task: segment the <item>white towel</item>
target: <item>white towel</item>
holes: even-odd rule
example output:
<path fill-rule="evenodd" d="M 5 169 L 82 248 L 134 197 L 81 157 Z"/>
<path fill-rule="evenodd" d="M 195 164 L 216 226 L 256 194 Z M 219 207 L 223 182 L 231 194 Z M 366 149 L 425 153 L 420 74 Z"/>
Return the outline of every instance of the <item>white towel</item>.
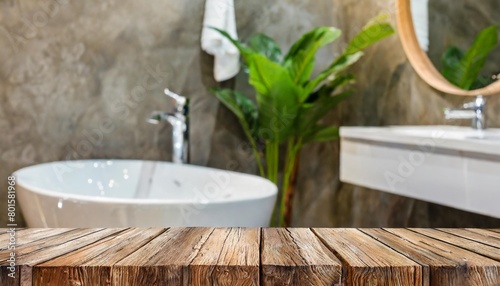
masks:
<path fill-rule="evenodd" d="M 427 52 L 429 49 L 429 15 L 428 0 L 411 0 L 411 9 L 414 27 L 420 47 Z"/>
<path fill-rule="evenodd" d="M 214 27 L 226 31 L 235 39 L 237 39 L 237 34 L 234 4 L 233 0 L 206 0 L 205 6 L 204 25 L 201 38 L 201 45 L 203 50 L 215 57 L 214 68 L 214 77 L 218 82 L 230 79 L 236 75 L 240 69 L 240 55 L 238 49 L 228 40 L 219 33 L 208 27 Z"/>

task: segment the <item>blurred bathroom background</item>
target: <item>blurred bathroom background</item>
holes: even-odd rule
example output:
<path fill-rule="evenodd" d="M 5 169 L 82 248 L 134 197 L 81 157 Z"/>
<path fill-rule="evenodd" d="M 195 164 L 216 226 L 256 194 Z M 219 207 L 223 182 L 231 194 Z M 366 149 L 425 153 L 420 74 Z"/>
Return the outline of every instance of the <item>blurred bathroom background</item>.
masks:
<path fill-rule="evenodd" d="M 145 118 L 153 110 L 160 110 L 168 105 L 162 90 L 167 87 L 191 99 L 191 164 L 256 174 L 256 165 L 235 117 L 207 90 L 217 85 L 212 74 L 213 58 L 200 50 L 200 39 L 204 8 L 204 0 L 165 0 L 161 1 L 107 0 L 74 1 L 62 0 L 1 0 L 0 5 L 0 143 L 0 209 L 6 210 L 7 177 L 14 171 L 25 166 L 52 161 L 97 158 L 120 158 L 171 161 L 170 126 L 146 124 Z M 343 227 L 499 227 L 500 220 L 339 182 L 339 141 L 308 145 L 302 154 L 294 212 L 294 226 Z M 357 76 L 356 93 L 330 114 L 329 121 L 338 125 L 363 126 L 396 125 L 429 125 L 446 124 L 442 109 L 460 105 L 465 99 L 437 92 L 419 78 L 407 60 L 398 38 L 394 36 L 368 49 L 364 60 L 354 66 L 353 71 Z M 396 12 L 394 0 L 352 0 L 312 0 L 248 1 L 236 0 L 235 5 L 239 36 L 244 39 L 257 32 L 262 32 L 278 40 L 281 46 L 288 47 L 303 33 L 317 26 L 334 26 L 343 30 L 343 36 L 332 46 L 321 51 L 316 68 L 321 69 L 344 48 L 348 40 L 372 17 L 383 12 L 389 13 L 394 21 Z M 463 33 L 464 39 L 471 39 L 479 29 L 468 28 L 472 22 L 481 27 L 493 24 L 492 8 L 498 0 L 438 0 L 430 8 L 446 12 L 447 19 L 430 18 L 431 42 L 449 41 L 453 31 L 441 28 L 443 21 L 454 22 L 457 28 L 472 34 Z M 500 127 L 500 104 L 500 96 L 489 99 L 489 126 Z M 244 74 L 221 85 L 251 92 Z M 459 1 L 462 6 L 470 2 L 470 10 L 452 9 Z M 7 211 L 0 213 L 0 223 L 6 225 Z M 491 63 L 500 62 L 500 54 L 496 53 Z M 453 123 L 468 125 L 466 121 Z"/>

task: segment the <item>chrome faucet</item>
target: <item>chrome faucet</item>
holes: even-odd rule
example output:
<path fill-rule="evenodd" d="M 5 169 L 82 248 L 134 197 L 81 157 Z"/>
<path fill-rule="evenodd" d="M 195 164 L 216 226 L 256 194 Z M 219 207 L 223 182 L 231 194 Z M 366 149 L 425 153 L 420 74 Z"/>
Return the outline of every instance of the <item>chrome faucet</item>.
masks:
<path fill-rule="evenodd" d="M 147 121 L 153 124 L 158 124 L 164 120 L 172 125 L 173 162 L 175 163 L 184 164 L 189 162 L 189 99 L 173 92 L 166 88 L 163 93 L 175 101 L 175 108 L 170 112 L 166 112 L 156 111 L 152 112 Z"/>
<path fill-rule="evenodd" d="M 479 130 L 483 130 L 486 129 L 486 112 L 485 114 L 486 100 L 482 97 L 484 96 L 478 95 L 474 101 L 464 104 L 462 109 L 445 109 L 445 119 L 472 119 L 472 128 Z"/>

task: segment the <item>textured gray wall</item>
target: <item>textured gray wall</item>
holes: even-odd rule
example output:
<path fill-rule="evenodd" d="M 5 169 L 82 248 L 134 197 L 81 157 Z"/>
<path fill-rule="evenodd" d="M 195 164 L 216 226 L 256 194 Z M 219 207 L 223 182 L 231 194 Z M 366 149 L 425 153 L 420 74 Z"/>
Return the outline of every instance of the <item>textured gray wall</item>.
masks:
<path fill-rule="evenodd" d="M 195 164 L 255 173 L 255 165 L 245 148 L 245 140 L 234 118 L 206 89 L 216 85 L 212 78 L 212 59 L 199 49 L 204 0 L 168 0 L 160 1 L 108 0 L 71 2 L 67 0 L 21 1 L 2 0 L 0 4 L 0 156 L 1 200 L 0 210 L 5 209 L 6 177 L 14 170 L 37 163 L 70 159 L 103 158 L 129 158 L 159 160 L 170 160 L 170 128 L 145 124 L 144 119 L 149 112 L 168 107 L 161 90 L 167 87 L 192 98 L 192 160 Z M 338 142 L 309 145 L 303 153 L 294 224 L 312 226 L 421 226 L 498 225 L 498 221 L 426 203 L 340 183 L 338 179 Z M 436 93 L 418 78 L 406 60 L 396 36 L 369 50 L 362 62 L 352 70 L 358 75 L 357 94 L 330 115 L 330 121 L 346 125 L 432 124 L 444 123 L 441 113 L 442 107 L 458 105 L 463 99 Z M 366 21 L 380 12 L 394 13 L 394 0 L 374 0 L 361 2 L 354 0 L 317 0 L 247 1 L 235 0 L 240 34 L 244 38 L 258 31 L 278 39 L 279 43 L 288 47 L 299 35 L 315 26 L 334 25 L 344 30 L 343 39 L 321 53 L 318 59 L 318 69 L 325 66 Z M 245 76 L 240 76 L 224 85 L 249 91 Z M 499 100 L 493 99 L 490 106 L 490 113 L 498 109 Z M 490 123 L 498 127 L 500 120 L 496 114 Z M 1 224 L 6 220 L 6 212 L 1 211 Z"/>

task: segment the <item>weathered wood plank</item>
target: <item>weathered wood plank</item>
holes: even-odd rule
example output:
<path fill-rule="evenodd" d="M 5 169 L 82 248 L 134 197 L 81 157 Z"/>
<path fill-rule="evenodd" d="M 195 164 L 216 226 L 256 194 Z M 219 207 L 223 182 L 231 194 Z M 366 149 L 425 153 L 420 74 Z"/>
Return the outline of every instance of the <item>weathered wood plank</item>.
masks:
<path fill-rule="evenodd" d="M 18 246 L 38 240 L 42 239 L 65 232 L 72 230 L 70 229 L 60 229 L 38 228 L 32 229 L 17 229 L 14 231 L 15 241 L 15 245 Z M 0 235 L 0 250 L 4 250 L 7 249 L 9 240 L 11 239 L 12 235 L 10 230 L 6 230 L 6 232 Z"/>
<path fill-rule="evenodd" d="M 25 229 L 16 231 L 16 279 L 8 278 L 8 260 L 10 251 L 0 244 L 0 285 L 180 285 L 285 285 L 397 285 L 500 285 L 500 232 L 495 230 L 475 229 L 278 229 L 210 228 L 176 228 L 171 230 L 159 229 Z M 8 232 L 0 233 L 0 243 L 8 243 Z"/>
<path fill-rule="evenodd" d="M 67 232 L 53 238 L 59 238 L 59 242 L 51 245 L 46 245 L 42 248 L 39 248 L 34 251 L 25 253 L 20 250 L 19 263 L 26 265 L 33 266 L 42 263 L 59 256 L 66 254 L 110 236 L 123 232 L 125 229 L 115 229 L 111 228 L 109 229 L 104 229 L 97 231 L 93 231 L 86 230 L 87 233 L 75 238 L 69 239 L 64 239 L 70 235 Z M 53 241 L 52 238 L 49 240 Z"/>
<path fill-rule="evenodd" d="M 9 231 L 10 231 L 11 228 L 9 227 L 4 227 L 0 228 L 0 235 L 5 233 Z M 25 230 L 27 228 L 20 228 L 14 227 L 16 230 L 17 231 Z"/>
<path fill-rule="evenodd" d="M 413 285 L 422 285 L 422 266 L 360 231 L 356 229 L 312 229 L 320 238 L 336 255 L 342 262 L 345 274 L 342 282 L 347 285 L 382 285 L 386 286 Z"/>
<path fill-rule="evenodd" d="M 449 233 L 469 239 L 473 240 L 492 246 L 500 248 L 500 234 L 489 230 L 471 229 L 444 229 L 442 228 L 438 230 Z"/>
<path fill-rule="evenodd" d="M 98 232 L 104 229 L 74 229 L 67 232 L 60 233 L 59 235 L 55 235 L 51 237 L 48 237 L 35 243 L 29 243 L 22 245 L 16 246 L 16 252 L 20 255 L 27 255 L 32 252 L 35 252 L 41 249 L 52 246 L 56 245 L 60 245 L 66 241 L 75 239 L 81 237 L 85 236 L 92 232 Z M 0 252 L 0 266 L 8 257 L 8 252 Z"/>
<path fill-rule="evenodd" d="M 438 240 L 429 237 L 419 233 L 417 233 L 418 229 L 411 230 L 405 229 L 372 229 L 374 230 L 362 230 L 374 237 L 398 251 L 407 257 L 421 264 L 429 265 L 430 269 L 429 281 L 429 285 L 500 285 L 500 263 L 480 255 Z"/>
<path fill-rule="evenodd" d="M 36 229 L 26 229 L 26 231 L 24 231 L 18 232 L 17 238 L 18 236 L 18 238 L 16 242 L 18 246 L 25 245 L 25 244 L 34 242 L 42 239 L 46 239 L 50 237 L 71 231 L 73 229 L 67 228 L 38 228 Z"/>
<path fill-rule="evenodd" d="M 2 267 L 0 267 L 0 285 L 3 286 L 16 286 L 20 285 L 20 267 L 18 266 L 14 266 L 14 268 L 15 268 L 13 277 L 9 277 L 9 274 L 11 274 L 11 272 L 6 266 Z"/>
<path fill-rule="evenodd" d="M 24 265 L 20 267 L 20 271 L 21 277 L 20 286 L 33 286 L 33 277 L 32 266 L 30 266 Z"/>
<path fill-rule="evenodd" d="M 112 270 L 113 285 L 183 285 L 184 281 L 184 274 L 210 235 L 215 230 L 212 228 L 173 228 L 168 230 L 145 245 L 132 254 L 115 264 Z"/>
<path fill-rule="evenodd" d="M 187 280 L 187 285 L 232 285 L 236 286 L 255 285 L 259 285 L 260 269 L 260 229 L 228 228 L 217 228 L 212 233 L 190 265 Z"/>
<path fill-rule="evenodd" d="M 29 243 L 22 245 L 16 247 L 16 264 L 18 268 L 15 273 L 20 276 L 21 281 L 21 285 L 32 285 L 32 266 L 58 256 L 72 251 L 81 247 L 92 243 L 100 239 L 118 232 L 122 230 L 102 229 L 74 229 L 69 231 L 60 233 L 56 235 L 43 239 L 38 240 L 33 243 Z M 0 251 L 0 268 L 5 268 L 9 266 L 9 260 L 10 251 Z"/>
<path fill-rule="evenodd" d="M 464 237 L 460 235 L 433 229 L 415 229 L 414 231 L 425 235 L 438 240 L 451 244 L 488 257 L 495 260 L 500 261 L 500 240 L 498 240 L 499 244 L 498 243 L 499 247 L 495 247 L 481 242 L 482 235 L 478 234 L 476 239 Z"/>
<path fill-rule="evenodd" d="M 10 228 L 0 228 L 0 235 L 7 232 L 9 229 Z"/>
<path fill-rule="evenodd" d="M 467 236 L 467 238 L 471 238 L 479 239 L 484 243 L 492 246 L 499 247 L 500 247 L 500 233 L 494 232 L 489 230 L 477 229 L 472 229 L 468 228 L 470 229 L 457 229 L 456 233 L 459 235 L 463 236 Z"/>
<path fill-rule="evenodd" d="M 8 243 L 11 238 L 12 234 L 11 235 L 12 231 L 11 230 L 5 229 L 5 231 L 0 234 L 0 250 L 4 250 L 8 248 Z M 17 235 L 19 232 L 17 231 L 13 232 Z"/>
<path fill-rule="evenodd" d="M 11 265 L 11 261 L 8 261 L 2 265 L 0 265 L 0 285 L 11 286 L 20 284 L 20 269 L 15 260 L 18 258 L 14 256 Z M 12 229 L 2 229 L 2 234 L 0 234 L 0 255 L 3 255 L 5 257 L 10 258 L 10 254 L 12 253 L 16 256 L 16 251 L 11 247 L 15 247 L 17 242 L 17 230 L 12 231 Z"/>
<path fill-rule="evenodd" d="M 39 286 L 60 285 L 111 285 L 111 269 L 113 265 L 138 249 L 166 230 L 165 229 L 129 229 L 101 240 L 69 253 L 63 255 L 33 267 L 33 273 L 35 285 Z"/>
<path fill-rule="evenodd" d="M 298 229 L 270 228 L 268 229 L 263 229 L 261 253 L 262 281 L 262 285 L 339 285 L 341 282 L 342 267 L 340 262 L 331 252 L 316 236 L 310 229 Z"/>
<path fill-rule="evenodd" d="M 61 255 L 68 253 L 97 241 L 106 237 L 123 231 L 123 229 L 77 229 L 50 237 L 46 240 L 38 241 L 32 244 L 26 244 L 16 248 L 17 255 L 16 264 L 20 265 L 21 285 L 32 285 L 32 266 L 46 261 Z M 5 268 L 8 264 L 8 253 L 4 252 L 0 252 L 0 268 Z"/>
<path fill-rule="evenodd" d="M 14 252 L 16 253 L 16 268 L 15 272 L 18 279 L 23 273 L 31 273 L 28 271 L 26 271 L 26 267 L 30 266 L 25 266 L 23 261 L 19 259 L 20 255 L 31 253 L 29 252 L 35 251 L 45 246 L 56 244 L 60 244 L 65 241 L 57 238 L 51 241 L 51 239 L 47 238 L 37 243 L 29 244 L 29 243 L 18 245 L 18 236 L 22 236 L 20 232 L 16 232 L 16 248 Z M 0 280 L 5 281 L 11 281 L 6 275 L 10 272 L 8 267 L 10 263 L 9 261 L 11 250 L 3 249 L 0 253 L 0 276 L 3 276 Z M 40 229 L 31 230 L 27 229 L 22 232 L 26 232 L 26 236 L 29 241 L 29 238 L 32 233 L 35 237 L 40 234 L 46 233 L 47 231 Z M 70 231 L 73 235 L 78 233 L 78 236 L 82 236 L 89 232 L 85 231 L 72 230 Z M 65 233 L 62 229 L 59 233 Z M 8 232 L 3 235 L 10 235 Z M 70 237 L 64 237 L 67 238 L 72 238 Z"/>

